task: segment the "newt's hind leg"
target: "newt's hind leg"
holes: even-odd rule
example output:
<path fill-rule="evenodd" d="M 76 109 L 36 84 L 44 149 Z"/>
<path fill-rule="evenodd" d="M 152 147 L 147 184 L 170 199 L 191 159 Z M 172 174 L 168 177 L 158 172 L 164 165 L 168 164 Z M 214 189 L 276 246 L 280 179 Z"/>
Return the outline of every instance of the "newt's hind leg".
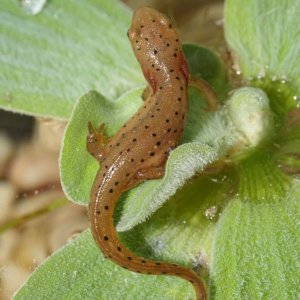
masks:
<path fill-rule="evenodd" d="M 204 80 L 190 75 L 189 80 L 189 86 L 191 86 L 199 90 L 205 97 L 207 101 L 208 105 L 208 109 L 209 111 L 213 111 L 217 109 L 219 106 L 219 104 L 217 100 L 217 96 L 215 92 L 211 86 Z"/>
<path fill-rule="evenodd" d="M 128 190 L 134 187 L 140 183 L 146 180 L 154 179 L 158 179 L 163 177 L 165 173 L 165 165 L 162 165 L 164 166 L 150 168 L 150 169 L 138 171 L 137 173 L 131 180 L 127 185 L 124 190 Z"/>
<path fill-rule="evenodd" d="M 147 180 L 154 179 L 158 179 L 163 177 L 165 173 L 165 163 L 163 166 L 148 168 L 150 169 L 142 170 L 138 171 L 135 177 L 140 180 Z"/>
<path fill-rule="evenodd" d="M 87 136 L 87 140 L 86 147 L 88 152 L 96 159 L 100 162 L 102 162 L 105 158 L 105 148 L 106 146 L 109 141 L 109 139 L 104 133 L 105 124 L 103 123 L 97 128 L 95 129 L 91 123 L 90 121 L 88 124 L 88 130 L 89 132 Z"/>

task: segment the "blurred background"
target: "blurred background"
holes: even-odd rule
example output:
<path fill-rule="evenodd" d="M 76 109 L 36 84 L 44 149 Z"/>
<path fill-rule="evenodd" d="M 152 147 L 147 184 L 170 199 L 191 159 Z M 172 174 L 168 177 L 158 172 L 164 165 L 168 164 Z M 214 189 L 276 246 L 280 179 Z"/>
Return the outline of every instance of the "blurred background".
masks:
<path fill-rule="evenodd" d="M 66 123 L 50 119 L 39 119 L 0 110 L 0 250 L 0 300 L 10 299 L 14 293 L 23 283 L 38 265 L 42 263 L 46 258 L 89 226 L 85 208 L 67 201 L 61 189 L 59 178 L 58 159 L 61 141 Z M 143 6 L 150 6 L 168 14 L 172 19 L 179 31 L 183 41 L 199 43 L 207 46 L 221 53 L 225 53 L 226 49 L 223 35 L 223 1 L 217 0 L 196 0 L 176 1 L 170 0 L 158 1 L 123 0 L 126 4 L 132 8 Z"/>

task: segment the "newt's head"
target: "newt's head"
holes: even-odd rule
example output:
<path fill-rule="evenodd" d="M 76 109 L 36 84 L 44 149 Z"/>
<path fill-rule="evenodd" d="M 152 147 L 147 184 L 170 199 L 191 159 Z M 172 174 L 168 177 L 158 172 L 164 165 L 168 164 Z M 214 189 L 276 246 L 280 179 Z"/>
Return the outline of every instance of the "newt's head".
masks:
<path fill-rule="evenodd" d="M 128 32 L 128 36 L 135 54 L 142 67 L 145 77 L 149 82 L 149 77 L 169 76 L 168 71 L 175 68 L 180 65 L 183 57 L 178 35 L 171 22 L 170 18 L 154 9 L 146 7 L 136 9 L 132 19 L 132 24 Z"/>
<path fill-rule="evenodd" d="M 135 9 L 132 20 L 132 24 L 128 32 L 128 36 L 135 52 L 137 56 L 141 56 L 138 51 L 144 52 L 148 50 L 150 44 L 153 48 L 162 48 L 168 44 L 166 43 L 171 41 L 175 47 L 176 39 L 178 43 L 178 35 L 172 24 L 172 23 L 169 17 L 163 14 L 152 8 L 146 7 Z M 172 45 L 169 43 L 169 47 Z"/>

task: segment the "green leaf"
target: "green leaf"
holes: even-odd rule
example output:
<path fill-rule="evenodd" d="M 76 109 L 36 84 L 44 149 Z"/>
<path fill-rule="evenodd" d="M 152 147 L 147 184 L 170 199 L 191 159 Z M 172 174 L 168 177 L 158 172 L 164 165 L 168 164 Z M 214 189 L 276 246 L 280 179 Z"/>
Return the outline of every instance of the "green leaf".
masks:
<path fill-rule="evenodd" d="M 227 71 L 224 66 L 217 54 L 215 54 L 212 50 L 202 46 L 194 44 L 183 44 L 183 50 L 187 59 L 190 73 L 196 77 L 201 78 L 205 80 L 213 87 L 217 94 L 219 100 L 224 100 L 226 97 L 229 90 L 229 85 L 228 80 Z"/>
<path fill-rule="evenodd" d="M 230 46 L 237 52 L 244 76 L 263 76 L 283 78 L 293 81 L 299 92 L 300 80 L 300 67 L 298 63 L 300 60 L 300 35 L 298 17 L 299 19 L 300 2 L 297 0 L 281 0 L 251 1 L 246 4 L 241 0 L 227 0 L 225 10 L 225 28 L 226 38 Z"/>
<path fill-rule="evenodd" d="M 124 206 L 124 211 L 121 219 L 117 227 L 117 231 L 125 231 L 133 227 L 137 224 L 145 220 L 176 192 L 177 189 L 183 186 L 185 182 L 193 176 L 197 171 L 199 172 L 203 171 L 204 167 L 216 160 L 220 157 L 222 153 L 220 149 L 215 150 L 214 148 L 204 144 L 189 143 L 178 147 L 173 151 L 169 157 L 167 164 L 164 179 L 148 181 L 131 190 L 127 193 L 126 202 Z"/>
<path fill-rule="evenodd" d="M 125 294 L 128 299 L 191 299 L 195 296 L 192 286 L 186 281 L 171 276 L 149 276 L 126 271 L 108 260 L 105 260 L 92 238 L 90 232 L 86 231 L 75 240 L 48 258 L 44 264 L 39 267 L 25 284 L 17 293 L 14 299 L 91 299 L 121 299 Z M 213 177 L 209 176 L 200 177 L 192 181 L 180 191 L 148 221 L 132 230 L 122 234 L 121 238 L 129 248 L 139 255 L 149 258 L 164 260 L 201 270 L 202 275 L 207 275 L 207 270 L 210 260 L 212 241 L 219 214 L 223 208 L 223 197 L 228 194 L 234 182 L 234 174 L 230 172 Z M 206 215 L 208 210 L 214 207 L 218 208 L 208 218 Z"/>
<path fill-rule="evenodd" d="M 240 173 L 240 182 L 239 191 L 229 204 L 221 216 L 213 248 L 214 249 L 210 280 L 211 292 L 213 299 L 298 299 L 300 291 L 299 245 L 300 241 L 299 230 L 300 204 L 299 200 L 300 194 L 300 182 L 296 178 L 290 184 L 290 179 L 278 170 L 276 166 L 270 161 L 270 157 L 265 155 L 260 156 L 256 156 L 242 163 L 239 169 Z"/>
<path fill-rule="evenodd" d="M 113 99 L 129 89 L 141 84 L 142 80 L 140 69 L 134 57 L 126 33 L 130 25 L 130 11 L 121 2 L 114 0 L 60 1 L 56 0 L 48 1 L 41 13 L 35 16 L 29 15 L 23 10 L 17 1 L 3 0 L 0 4 L 0 107 L 11 110 L 29 114 L 68 118 L 77 99 L 82 95 L 92 89 L 96 89 L 109 98 Z"/>
<path fill-rule="evenodd" d="M 91 92 L 81 98 L 75 108 L 65 133 L 60 160 L 61 180 L 66 194 L 70 199 L 83 204 L 89 202 L 90 189 L 94 178 L 99 167 L 98 162 L 91 156 L 87 152 L 86 147 L 87 125 L 90 120 L 94 124 L 105 123 L 107 126 L 107 134 L 112 135 L 130 118 L 142 103 L 140 96 L 143 90 L 139 89 L 125 94 L 115 102 L 110 102 L 96 92 Z M 173 168 L 181 161 L 185 161 L 180 155 L 185 152 L 185 157 L 191 156 L 191 152 L 196 151 L 193 155 L 194 159 L 200 163 L 204 162 L 201 157 L 197 157 L 197 153 L 203 153 L 206 157 L 206 164 L 216 156 L 216 152 L 209 146 L 200 144 L 193 146 L 189 145 L 176 149 L 171 155 L 174 159 Z M 176 183 L 182 185 L 185 177 L 193 175 L 195 170 L 193 166 L 191 170 L 186 168 L 187 174 L 176 179 Z M 139 189 L 143 186 L 149 192 L 160 180 L 148 181 L 137 188 Z M 195 99 L 190 103 L 196 103 L 196 107 L 201 107 L 201 101 L 198 95 L 194 92 Z M 191 104 L 191 111 L 197 114 L 199 122 L 203 121 Z M 198 136 L 191 128 L 189 131 L 190 136 Z M 176 190 L 172 188 L 172 194 Z M 149 186 L 149 190 L 145 187 Z M 195 126 L 196 129 L 200 127 Z M 203 101 L 202 106 L 204 107 Z"/>
<path fill-rule="evenodd" d="M 183 138 L 186 143 L 176 148 L 168 158 L 165 175 L 162 179 L 153 181 L 148 181 L 142 184 L 128 192 L 126 197 L 126 201 L 123 208 L 123 214 L 117 227 L 118 231 L 125 231 L 144 221 L 148 217 L 164 203 L 186 182 L 197 172 L 202 172 L 205 167 L 218 160 L 225 155 L 236 145 L 242 149 L 256 147 L 265 137 L 266 133 L 269 129 L 270 121 L 270 112 L 268 99 L 262 91 L 254 88 L 241 88 L 235 92 L 223 108 L 218 111 L 211 113 L 204 112 L 196 109 L 200 99 L 192 97 L 192 92 L 189 97 L 190 106 L 188 123 Z M 249 131 L 249 124 L 253 128 Z"/>
<path fill-rule="evenodd" d="M 194 297 L 194 293 L 192 285 L 185 280 L 175 277 L 165 276 L 143 275 L 124 270 L 109 260 L 105 259 L 96 245 L 89 230 L 83 233 L 75 240 L 58 251 L 44 262 L 34 273 L 20 290 L 16 294 L 14 300 L 29 299 L 35 300 L 40 299 L 123 299 L 125 295 L 129 299 L 186 299 Z"/>
<path fill-rule="evenodd" d="M 299 111 L 295 110 L 290 113 L 287 117 L 288 122 L 281 132 L 279 134 L 275 142 L 276 148 L 276 152 L 274 158 L 280 167 L 280 168 L 284 170 L 290 174 L 295 174 L 299 173 L 300 165 L 300 158 L 298 153 L 300 148 L 300 128 L 299 115 Z"/>
<path fill-rule="evenodd" d="M 192 179 L 181 189 L 163 206 L 155 213 L 151 217 L 148 221 L 137 226 L 135 228 L 120 235 L 127 245 L 131 245 L 138 235 L 143 237 L 140 242 L 135 245 L 134 251 L 144 256 L 174 262 L 191 268 L 192 267 L 200 271 L 205 274 L 210 263 L 211 258 L 212 242 L 219 216 L 226 204 L 223 197 L 227 198 L 230 193 L 236 179 L 235 174 L 232 170 L 228 170 L 216 175 L 204 175 Z M 118 205 L 122 207 L 122 201 Z"/>
<path fill-rule="evenodd" d="M 107 134 L 112 135 L 130 118 L 142 103 L 141 97 L 142 89 L 138 89 L 127 93 L 114 102 L 108 101 L 101 95 L 96 92 L 91 92 L 81 98 L 75 108 L 66 130 L 62 148 L 60 160 L 61 180 L 66 194 L 70 199 L 83 204 L 87 204 L 89 200 L 90 189 L 99 166 L 98 162 L 91 156 L 87 152 L 86 147 L 87 125 L 90 120 L 94 124 L 105 123 L 107 127 Z M 197 153 L 202 153 L 206 156 L 206 164 L 216 156 L 215 151 L 209 146 L 200 144 L 193 146 L 183 146 L 182 150 L 176 149 L 170 156 L 175 159 L 170 169 L 177 168 L 178 163 L 185 160 L 181 156 L 183 152 L 187 158 L 193 153 L 194 160 L 199 161 L 200 165 L 205 158 L 197 157 Z M 205 103 L 195 91 L 191 93 L 194 97 L 192 101 L 190 96 L 191 103 L 195 103 L 195 107 L 200 109 L 205 107 Z M 185 168 L 187 173 L 185 177 L 174 178 L 177 184 L 183 185 L 186 176 L 192 176 L 196 170 L 193 166 L 192 169 Z M 159 181 L 155 180 L 153 181 L 148 181 L 137 188 L 138 190 L 142 186 L 148 190 L 143 193 L 151 191 L 151 186 L 156 185 Z M 203 118 L 199 118 L 199 115 L 191 104 L 192 109 L 191 118 L 196 113 L 198 117 L 198 122 L 201 122 Z M 189 136 L 197 135 L 190 127 L 189 132 Z M 174 193 L 176 188 L 172 187 L 169 193 Z M 196 129 L 200 127 L 195 126 Z"/>
<path fill-rule="evenodd" d="M 261 91 L 252 88 L 245 88 L 235 92 L 228 103 L 220 110 L 210 113 L 204 110 L 206 103 L 196 90 L 191 90 L 189 94 L 189 110 L 187 126 L 182 139 L 185 144 L 178 147 L 171 153 L 167 162 L 165 176 L 158 180 L 147 181 L 126 193 L 126 200 L 121 219 L 117 227 L 119 231 L 125 231 L 144 221 L 175 193 L 189 179 L 197 172 L 201 171 L 209 164 L 217 160 L 222 156 L 235 144 L 253 145 L 253 141 L 242 131 L 243 127 L 239 119 L 238 127 L 234 125 L 235 119 L 231 117 L 239 114 L 247 125 L 249 118 L 256 120 L 258 124 L 267 124 L 268 115 L 266 111 L 267 99 Z M 60 158 L 60 165 L 62 185 L 67 196 L 71 199 L 82 204 L 89 202 L 90 190 L 100 164 L 87 153 L 85 145 L 87 132 L 86 124 L 91 120 L 95 125 L 103 122 L 107 124 L 107 131 L 109 135 L 114 134 L 141 104 L 140 95 L 143 90 L 135 90 L 126 94 L 114 102 L 107 101 L 102 96 L 95 92 L 91 92 L 80 99 L 72 115 L 66 131 Z M 265 131 L 258 125 L 258 134 Z M 264 111 L 254 118 L 256 112 Z M 261 139 L 258 137 L 252 138 L 257 142 Z M 251 109 L 247 109 L 247 105 L 251 105 Z M 239 105 L 241 100 L 244 105 Z M 255 136 L 255 131 L 250 134 Z M 266 118 L 264 122 L 259 121 Z"/>
<path fill-rule="evenodd" d="M 143 89 L 137 89 L 124 94 L 121 98 L 114 102 L 108 100 L 103 96 L 96 92 L 92 91 L 80 98 L 74 109 L 67 127 L 63 141 L 60 157 L 60 176 L 64 191 L 68 198 L 81 204 L 87 204 L 89 201 L 90 190 L 97 171 L 99 167 L 99 163 L 86 151 L 86 137 L 88 133 L 88 129 L 87 125 L 89 121 L 96 126 L 102 123 L 106 123 L 106 134 L 112 135 L 130 118 L 141 105 L 142 101 L 140 97 Z"/>
<path fill-rule="evenodd" d="M 225 29 L 226 39 L 230 46 L 235 51 L 236 60 L 240 67 L 244 78 L 252 79 L 251 84 L 264 89 L 267 93 L 271 101 L 271 104 L 275 112 L 283 114 L 300 103 L 300 28 L 298 20 L 299 19 L 300 3 L 298 0 L 268 0 L 262 1 L 258 0 L 250 1 L 245 4 L 243 0 L 227 0 L 225 8 Z"/>

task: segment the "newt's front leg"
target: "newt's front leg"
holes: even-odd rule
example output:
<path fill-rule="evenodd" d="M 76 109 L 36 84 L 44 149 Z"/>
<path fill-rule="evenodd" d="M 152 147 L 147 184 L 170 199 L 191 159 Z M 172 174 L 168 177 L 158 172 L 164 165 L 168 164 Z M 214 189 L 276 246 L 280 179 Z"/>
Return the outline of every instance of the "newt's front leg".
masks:
<path fill-rule="evenodd" d="M 95 129 L 91 123 L 90 121 L 88 124 L 88 129 L 89 133 L 87 136 L 87 145 L 86 143 L 87 150 L 92 156 L 100 162 L 100 163 L 104 161 L 105 157 L 105 148 L 109 141 L 109 139 L 104 133 L 105 124 L 103 123 L 97 128 Z"/>

